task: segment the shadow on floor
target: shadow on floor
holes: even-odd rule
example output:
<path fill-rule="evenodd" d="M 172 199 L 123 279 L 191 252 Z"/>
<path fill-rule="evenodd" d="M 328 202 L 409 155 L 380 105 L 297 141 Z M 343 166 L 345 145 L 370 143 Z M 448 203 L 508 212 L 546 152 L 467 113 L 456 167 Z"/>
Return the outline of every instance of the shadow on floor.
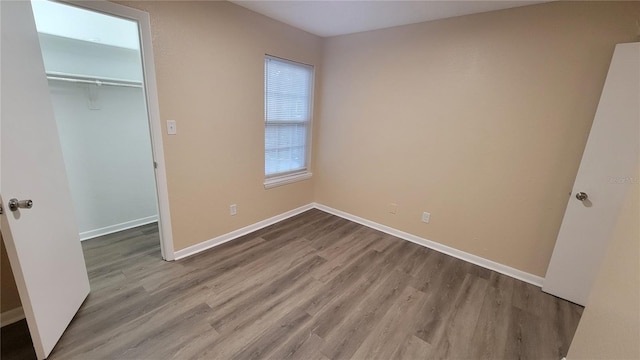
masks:
<path fill-rule="evenodd" d="M 0 333 L 0 358 L 3 360 L 25 360 L 36 359 L 36 355 L 32 343 L 26 320 L 24 319 L 15 323 L 2 327 Z"/>

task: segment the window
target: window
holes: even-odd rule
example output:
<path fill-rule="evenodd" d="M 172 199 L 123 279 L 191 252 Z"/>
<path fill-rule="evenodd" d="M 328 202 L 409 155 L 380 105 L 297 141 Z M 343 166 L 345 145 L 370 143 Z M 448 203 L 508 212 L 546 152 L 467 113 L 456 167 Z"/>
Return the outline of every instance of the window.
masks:
<path fill-rule="evenodd" d="M 308 166 L 310 149 L 309 144 L 312 107 L 313 79 L 313 66 L 266 56 L 265 63 L 265 187 L 272 187 L 308 178 L 311 176 Z"/>

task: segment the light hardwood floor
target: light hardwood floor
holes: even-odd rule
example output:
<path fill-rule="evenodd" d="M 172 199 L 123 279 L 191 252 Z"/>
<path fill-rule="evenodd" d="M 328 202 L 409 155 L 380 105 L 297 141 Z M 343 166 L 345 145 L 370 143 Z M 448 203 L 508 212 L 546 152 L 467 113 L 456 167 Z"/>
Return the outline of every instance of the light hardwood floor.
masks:
<path fill-rule="evenodd" d="M 581 307 L 541 292 L 539 288 L 317 210 L 311 210 L 297 216 L 202 253 L 177 262 L 163 262 L 160 258 L 157 228 L 151 225 L 83 242 L 92 291 L 49 359 L 412 359 L 560 359 L 565 356 L 582 312 Z"/>

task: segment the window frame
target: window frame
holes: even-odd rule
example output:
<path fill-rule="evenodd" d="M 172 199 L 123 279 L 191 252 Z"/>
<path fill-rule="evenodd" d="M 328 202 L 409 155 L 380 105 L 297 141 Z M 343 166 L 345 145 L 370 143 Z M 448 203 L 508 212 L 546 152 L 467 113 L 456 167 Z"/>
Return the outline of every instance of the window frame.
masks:
<path fill-rule="evenodd" d="M 263 142 L 263 159 L 266 154 L 266 143 L 265 138 L 268 124 L 267 117 L 267 90 L 266 83 L 267 75 L 266 68 L 268 60 L 273 60 L 307 68 L 311 71 L 311 78 L 309 86 L 309 93 L 308 120 L 304 122 L 291 122 L 291 124 L 305 124 L 306 129 L 305 144 L 305 153 L 304 168 L 296 170 L 282 172 L 266 175 L 266 159 L 263 163 L 264 187 L 268 189 L 275 187 L 308 179 L 312 177 L 311 167 L 312 137 L 314 106 L 315 74 L 315 66 L 310 64 L 291 60 L 267 54 L 264 55 L 264 78 L 263 83 L 264 95 Z M 271 122 L 275 124 L 288 124 L 287 120 L 280 122 Z"/>

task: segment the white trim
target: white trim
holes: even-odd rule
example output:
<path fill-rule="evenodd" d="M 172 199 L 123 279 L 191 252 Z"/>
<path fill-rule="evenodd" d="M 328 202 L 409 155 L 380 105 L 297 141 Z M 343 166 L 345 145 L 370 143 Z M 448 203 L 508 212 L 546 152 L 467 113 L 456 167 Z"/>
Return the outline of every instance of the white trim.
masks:
<path fill-rule="evenodd" d="M 301 172 L 290 174 L 269 178 L 264 181 L 264 185 L 265 189 L 268 189 L 295 182 L 304 180 L 312 177 L 312 173 L 308 171 L 303 171 L 305 172 Z"/>
<path fill-rule="evenodd" d="M 157 215 L 147 217 L 133 220 L 100 228 L 79 233 L 81 242 L 82 241 L 105 235 L 129 229 L 159 221 Z"/>
<path fill-rule="evenodd" d="M 159 233 L 162 257 L 166 260 L 175 260 L 174 252 L 167 180 L 162 137 L 162 128 L 159 107 L 151 31 L 150 17 L 147 12 L 103 0 L 97 1 L 57 0 L 71 5 L 104 13 L 108 15 L 116 16 L 136 21 L 138 25 L 141 45 L 140 49 L 142 56 L 143 70 L 147 109 L 148 113 L 153 157 L 157 165 L 155 175 L 159 217 Z"/>
<path fill-rule="evenodd" d="M 500 273 L 531 284 L 541 287 L 544 279 L 538 276 L 507 266 L 463 251 L 401 231 L 342 211 L 314 202 L 313 207 L 326 212 L 346 219 L 383 232 L 420 245 L 465 261 Z"/>
<path fill-rule="evenodd" d="M 315 204 L 311 203 L 261 221 L 222 235 L 175 252 L 175 260 L 179 260 L 230 241 L 242 236 L 258 230 L 304 212 L 313 208 Z"/>
<path fill-rule="evenodd" d="M 404 232 L 400 230 L 365 219 L 346 212 L 342 211 L 314 202 L 286 212 L 284 213 L 214 238 L 175 252 L 175 259 L 178 260 L 198 253 L 230 241 L 242 236 L 291 217 L 313 208 L 329 213 L 391 235 L 454 257 L 462 260 L 534 285 L 538 287 L 542 286 L 544 278 L 469 253 L 429 240 Z"/>
<path fill-rule="evenodd" d="M 18 307 L 1 313 L 0 316 L 0 327 L 3 327 L 12 324 L 21 320 L 25 318 L 25 316 L 24 311 L 22 307 Z"/>

